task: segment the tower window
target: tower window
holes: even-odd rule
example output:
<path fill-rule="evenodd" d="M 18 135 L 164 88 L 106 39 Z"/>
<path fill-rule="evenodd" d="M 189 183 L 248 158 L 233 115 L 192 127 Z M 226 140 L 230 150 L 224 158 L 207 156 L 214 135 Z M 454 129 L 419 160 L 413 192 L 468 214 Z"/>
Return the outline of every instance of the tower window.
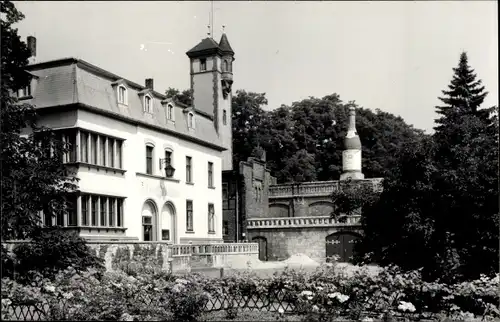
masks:
<path fill-rule="evenodd" d="M 207 67 L 206 66 L 206 59 L 200 59 L 200 71 L 206 71 Z"/>
<path fill-rule="evenodd" d="M 223 69 L 224 72 L 228 72 L 229 70 L 229 65 L 227 60 L 224 60 Z"/>
<path fill-rule="evenodd" d="M 227 112 L 224 108 L 223 113 L 223 125 L 226 125 L 227 123 Z"/>
<path fill-rule="evenodd" d="M 127 90 L 123 85 L 119 85 L 121 86 L 118 86 L 118 103 L 126 105 L 128 104 Z"/>

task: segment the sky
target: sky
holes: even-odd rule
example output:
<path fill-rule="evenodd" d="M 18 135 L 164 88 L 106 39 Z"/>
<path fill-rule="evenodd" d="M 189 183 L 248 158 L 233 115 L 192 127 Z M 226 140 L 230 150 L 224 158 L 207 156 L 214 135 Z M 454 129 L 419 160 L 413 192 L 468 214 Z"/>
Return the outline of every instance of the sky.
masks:
<path fill-rule="evenodd" d="M 214 14 L 213 37 L 218 41 L 224 28 L 235 54 L 233 90 L 242 89 L 266 94 L 269 102 L 268 110 L 313 96 L 319 98 L 336 92 L 345 103 L 353 100 L 362 107 L 374 110 L 379 109 L 403 117 L 407 123 L 431 133 L 436 116 L 435 109 L 442 90 L 447 88 L 462 51 L 467 51 L 470 64 L 490 92 L 483 106 L 498 106 L 498 34 L 497 1 L 469 1 L 325 2 L 213 1 Z M 37 62 L 67 57 L 80 58 L 129 80 L 142 84 L 146 78 L 154 78 L 155 90 L 163 92 L 169 87 L 189 89 L 189 60 L 185 53 L 207 36 L 210 13 L 212 5 L 209 1 L 188 2 L 180 1 L 120 1 L 98 2 L 87 1 L 35 2 L 25 1 L 14 3 L 27 17 L 16 26 L 22 38 L 33 35 L 37 38 Z"/>

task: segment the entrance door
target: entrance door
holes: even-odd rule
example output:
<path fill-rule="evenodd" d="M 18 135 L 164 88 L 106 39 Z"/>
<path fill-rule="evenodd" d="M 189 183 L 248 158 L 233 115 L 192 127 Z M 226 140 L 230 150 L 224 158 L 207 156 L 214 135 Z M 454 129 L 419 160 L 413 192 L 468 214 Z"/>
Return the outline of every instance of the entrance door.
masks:
<path fill-rule="evenodd" d="M 259 245 L 259 260 L 263 261 L 267 261 L 267 239 L 264 237 L 262 237 L 258 236 L 260 237 L 255 237 L 251 240 L 254 242 L 257 242 Z"/>
<path fill-rule="evenodd" d="M 348 262 L 352 261 L 352 257 L 354 253 L 354 246 L 359 240 L 359 235 L 349 232 L 342 232 L 340 233 L 335 233 L 327 236 L 325 241 L 326 245 L 326 256 L 327 262 L 331 262 L 334 256 L 338 256 L 338 262 Z"/>

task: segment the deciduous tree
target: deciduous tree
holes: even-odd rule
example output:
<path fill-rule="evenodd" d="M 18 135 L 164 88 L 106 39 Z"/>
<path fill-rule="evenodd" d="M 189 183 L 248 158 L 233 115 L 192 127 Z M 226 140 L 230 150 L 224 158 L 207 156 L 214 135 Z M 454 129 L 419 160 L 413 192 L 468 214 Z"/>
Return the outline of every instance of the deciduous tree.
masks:
<path fill-rule="evenodd" d="M 75 179 L 69 172 L 62 162 L 61 154 L 70 150 L 67 145 L 56 139 L 56 135 L 49 129 L 37 126 L 37 117 L 36 110 L 30 104 L 21 104 L 13 95 L 18 89 L 29 85 L 30 75 L 24 70 L 28 62 L 29 52 L 25 43 L 20 39 L 16 29 L 12 28 L 13 24 L 19 21 L 24 17 L 10 1 L 1 1 L 0 6 L 2 15 L 1 28 L 2 57 L 0 127 L 1 161 L 1 184 L 2 198 L 1 209 L 2 239 L 23 239 L 28 237 L 39 227 L 41 211 L 50 216 L 59 216 L 65 213 L 67 208 L 66 198 L 75 188 Z"/>

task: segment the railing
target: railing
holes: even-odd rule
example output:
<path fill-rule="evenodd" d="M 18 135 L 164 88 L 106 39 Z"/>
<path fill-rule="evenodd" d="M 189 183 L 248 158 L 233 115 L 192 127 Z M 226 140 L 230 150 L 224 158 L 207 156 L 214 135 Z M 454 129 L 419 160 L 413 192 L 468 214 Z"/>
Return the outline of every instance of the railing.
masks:
<path fill-rule="evenodd" d="M 320 181 L 316 182 L 309 182 L 294 184 L 289 184 L 271 185 L 269 188 L 269 198 L 285 198 L 307 196 L 326 196 L 331 195 L 334 191 L 338 189 L 339 185 L 339 181 Z M 364 180 L 363 181 L 364 184 L 372 184 L 375 190 L 380 190 L 381 188 L 382 178 L 373 178 Z"/>
<path fill-rule="evenodd" d="M 200 255 L 209 254 L 241 254 L 258 253 L 258 243 L 217 243 L 215 244 L 178 244 L 169 246 L 172 250 L 172 256 Z"/>
<path fill-rule="evenodd" d="M 338 181 L 325 181 L 321 182 L 309 182 L 298 184 L 290 184 L 276 185 L 270 186 L 269 191 L 269 198 L 283 197 L 304 196 L 326 196 L 332 194 L 334 190 L 338 188 Z"/>
<path fill-rule="evenodd" d="M 314 217 L 299 217 L 277 218 L 267 218 L 247 219 L 247 229 L 258 229 L 281 228 L 292 228 L 315 227 L 330 227 L 353 226 L 361 226 L 360 220 L 361 216 L 357 215 L 358 216 L 352 216 L 344 217 L 346 220 L 340 220 L 326 216 Z"/>

